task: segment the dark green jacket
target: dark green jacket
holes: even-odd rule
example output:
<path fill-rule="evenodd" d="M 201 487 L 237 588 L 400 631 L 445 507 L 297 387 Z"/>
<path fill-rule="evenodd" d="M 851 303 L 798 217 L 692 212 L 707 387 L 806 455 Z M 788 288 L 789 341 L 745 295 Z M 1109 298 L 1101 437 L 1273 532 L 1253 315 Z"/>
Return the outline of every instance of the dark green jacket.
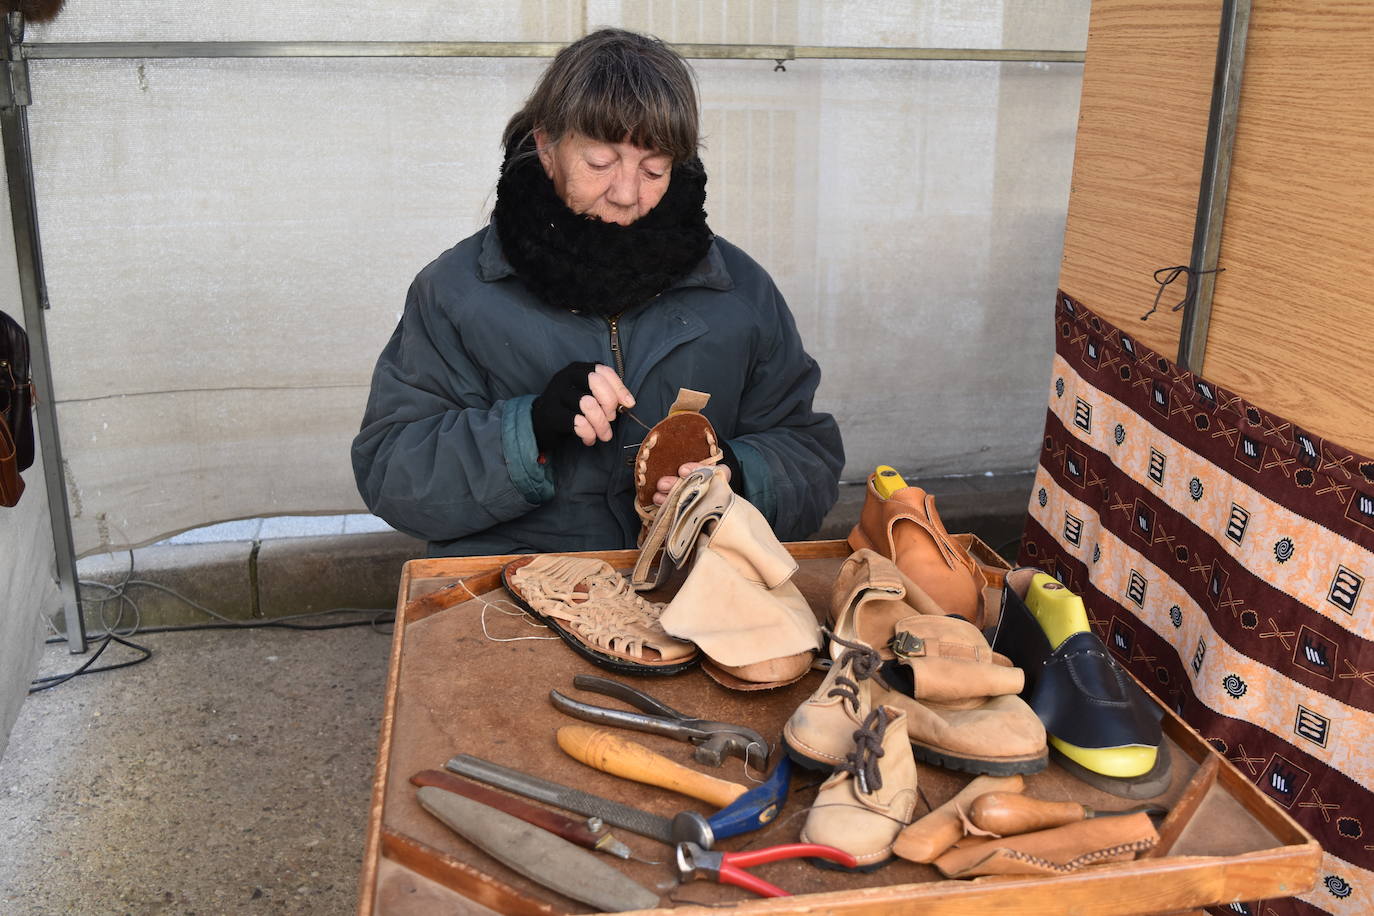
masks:
<path fill-rule="evenodd" d="M 571 437 L 540 464 L 530 419 L 530 404 L 554 373 L 572 361 L 593 361 L 616 367 L 605 317 L 552 307 L 533 297 L 506 261 L 494 231 L 488 226 L 440 256 L 417 276 L 410 289 L 403 317 L 377 362 L 362 428 L 352 444 L 352 460 L 358 487 L 369 509 L 397 529 L 430 541 L 430 555 L 473 555 L 634 547 L 640 523 L 633 509 L 632 459 L 646 430 L 624 415 L 613 424 L 613 440 L 588 447 Z M 803 349 L 791 312 L 766 272 L 742 251 L 717 236 L 706 258 L 684 279 L 652 301 L 624 312 L 618 322 L 625 384 L 638 401 L 632 413 L 650 426 L 664 417 L 681 387 L 711 394 L 705 413 L 721 437 L 728 440 L 743 470 L 746 497 L 759 508 L 783 540 L 800 539 L 814 532 L 835 500 L 844 451 L 834 418 L 811 408 L 821 370 Z"/>

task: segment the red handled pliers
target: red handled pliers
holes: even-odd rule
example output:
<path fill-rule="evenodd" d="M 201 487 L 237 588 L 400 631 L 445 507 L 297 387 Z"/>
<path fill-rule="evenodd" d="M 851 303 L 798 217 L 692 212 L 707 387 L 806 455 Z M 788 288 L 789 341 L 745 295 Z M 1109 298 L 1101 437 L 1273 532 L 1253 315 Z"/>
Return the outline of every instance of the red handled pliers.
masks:
<path fill-rule="evenodd" d="M 709 851 L 692 842 L 682 842 L 676 846 L 676 860 L 680 878 L 683 882 L 699 876 L 719 883 L 735 885 L 765 897 L 791 896 L 788 892 L 743 870 L 749 867 L 787 859 L 807 857 L 824 858 L 850 868 L 857 866 L 855 858 L 850 854 L 831 846 L 801 843 L 779 845 L 750 851 L 734 852 Z"/>

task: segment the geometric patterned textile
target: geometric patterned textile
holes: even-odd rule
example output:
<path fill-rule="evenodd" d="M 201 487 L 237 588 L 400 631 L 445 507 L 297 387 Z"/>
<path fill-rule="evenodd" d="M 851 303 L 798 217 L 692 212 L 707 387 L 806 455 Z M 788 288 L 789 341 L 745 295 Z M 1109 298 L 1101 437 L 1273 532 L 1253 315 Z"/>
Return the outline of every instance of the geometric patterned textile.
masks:
<path fill-rule="evenodd" d="M 1094 629 L 1123 664 L 1317 838 L 1325 850 L 1318 885 L 1300 898 L 1250 902 L 1213 912 L 1256 914 L 1374 914 L 1374 526 L 1374 460 L 1340 448 L 1179 367 L 1061 292 L 1056 305 L 1056 351 L 1043 445 L 1019 562 L 1047 570 L 1084 598 Z"/>

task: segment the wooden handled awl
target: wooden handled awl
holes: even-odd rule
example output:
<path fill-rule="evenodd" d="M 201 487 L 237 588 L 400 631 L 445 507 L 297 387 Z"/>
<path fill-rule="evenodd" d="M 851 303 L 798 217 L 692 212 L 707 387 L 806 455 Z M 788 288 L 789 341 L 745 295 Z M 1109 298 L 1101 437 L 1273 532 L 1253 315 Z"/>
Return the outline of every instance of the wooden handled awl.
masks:
<path fill-rule="evenodd" d="M 1144 805 L 1122 811 L 1096 811 L 1091 807 L 1074 802 L 1054 802 L 1030 798 L 1024 795 L 1001 792 L 991 792 L 979 796 L 969 805 L 968 818 L 978 828 L 1000 836 L 1008 836 L 1057 827 L 1089 818 L 1130 814 L 1144 812 L 1153 816 L 1166 813 L 1166 809 L 1153 805 Z"/>
<path fill-rule="evenodd" d="M 611 731 L 584 725 L 568 725 L 557 729 L 557 743 L 568 755 L 591 767 L 628 779 L 671 790 L 724 808 L 746 792 L 747 787 L 695 771 Z"/>
<path fill-rule="evenodd" d="M 896 841 L 893 851 L 900 857 L 919 863 L 931 863 L 964 836 L 964 826 L 960 814 L 977 798 L 988 793 L 1011 794 L 1020 792 L 1024 784 L 1022 776 L 998 777 L 980 775 L 953 797 L 903 829 Z"/>

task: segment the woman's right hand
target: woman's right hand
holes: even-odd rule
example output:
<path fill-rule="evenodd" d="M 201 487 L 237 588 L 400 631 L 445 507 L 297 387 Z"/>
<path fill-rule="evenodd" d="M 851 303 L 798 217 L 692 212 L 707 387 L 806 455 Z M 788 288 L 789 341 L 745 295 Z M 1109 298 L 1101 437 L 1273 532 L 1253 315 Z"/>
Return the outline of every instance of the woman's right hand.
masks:
<path fill-rule="evenodd" d="M 546 451 L 560 439 L 571 434 L 588 447 L 598 441 L 610 441 L 611 425 L 621 407 L 634 407 L 635 400 L 613 369 L 606 365 L 575 361 L 553 375 L 542 394 L 534 402 L 531 409 L 531 419 L 536 439 L 542 452 Z"/>
<path fill-rule="evenodd" d="M 579 414 L 573 419 L 573 433 L 580 438 L 583 444 L 589 446 L 599 439 L 604 442 L 611 440 L 611 424 L 616 418 L 620 407 L 628 409 L 634 406 L 635 400 L 615 371 L 609 366 L 597 364 L 587 378 L 589 393 L 579 400 Z"/>

